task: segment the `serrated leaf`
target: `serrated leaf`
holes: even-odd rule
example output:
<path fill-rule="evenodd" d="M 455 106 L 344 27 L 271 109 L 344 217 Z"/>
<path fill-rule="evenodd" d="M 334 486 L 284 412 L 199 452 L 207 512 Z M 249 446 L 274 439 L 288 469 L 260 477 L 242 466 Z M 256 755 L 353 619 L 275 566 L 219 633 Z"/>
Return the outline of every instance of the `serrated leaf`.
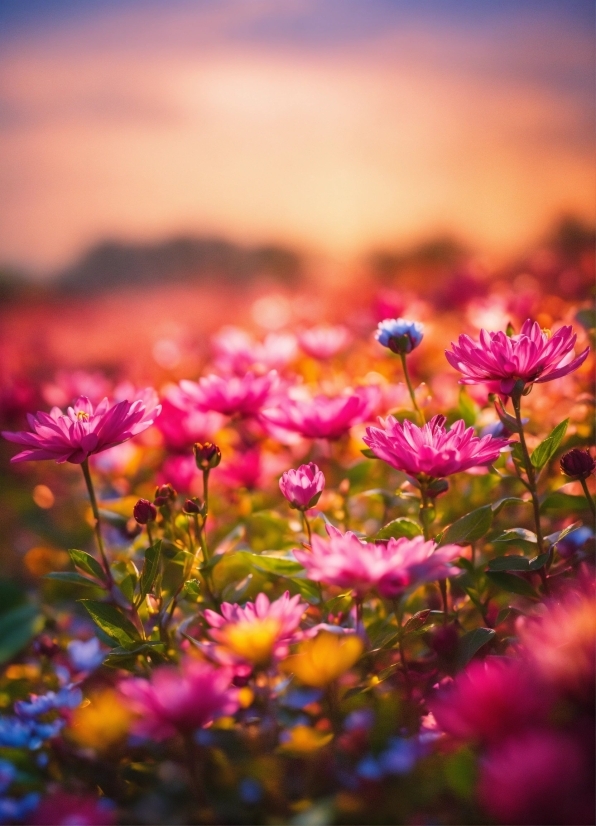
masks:
<path fill-rule="evenodd" d="M 479 650 L 491 640 L 495 637 L 496 632 L 492 629 L 483 627 L 479 627 L 464 634 L 460 639 L 458 645 L 458 651 L 456 661 L 458 667 L 461 668 L 465 667 Z"/>
<path fill-rule="evenodd" d="M 462 517 L 452 524 L 443 533 L 439 545 L 454 544 L 468 544 L 482 537 L 489 531 L 492 524 L 493 513 L 490 505 L 486 505 Z"/>
<path fill-rule="evenodd" d="M 69 583 L 70 584 L 97 588 L 100 587 L 97 582 L 86 577 L 76 572 L 50 572 L 52 573 L 46 574 L 44 578 L 56 581 Z"/>
<path fill-rule="evenodd" d="M 556 452 L 565 435 L 569 422 L 568 418 L 557 425 L 545 440 L 544 440 L 535 448 L 530 457 L 532 465 L 538 470 L 542 469 L 546 465 Z"/>
<path fill-rule="evenodd" d="M 40 632 L 44 624 L 44 620 L 37 606 L 27 603 L 4 613 L 0 617 L 0 663 L 6 663 L 24 649 L 36 634 Z"/>
<path fill-rule="evenodd" d="M 148 547 L 145 552 L 145 557 L 143 567 L 139 581 L 140 597 L 140 602 L 143 601 L 152 588 L 159 571 L 159 567 L 162 545 L 161 540 L 157 540 L 154 544 Z"/>
<path fill-rule="evenodd" d="M 514 574 L 506 572 L 488 571 L 486 575 L 490 582 L 502 590 L 510 593 L 514 593 L 532 599 L 539 599 L 540 597 L 533 587 L 525 580 Z"/>
<path fill-rule="evenodd" d="M 378 533 L 374 536 L 374 540 L 406 537 L 407 538 L 413 538 L 422 534 L 422 528 L 414 521 L 405 517 L 400 517 L 390 522 L 378 531 Z"/>
<path fill-rule="evenodd" d="M 514 555 L 495 558 L 489 561 L 488 566 L 490 571 L 529 571 L 529 560 L 525 557 Z"/>
<path fill-rule="evenodd" d="M 87 552 L 75 549 L 69 549 L 68 552 L 73 563 L 77 567 L 101 581 L 105 581 L 106 575 L 101 565 L 94 557 L 87 553 Z"/>
<path fill-rule="evenodd" d="M 112 639 L 116 640 L 120 645 L 126 648 L 140 639 L 138 631 L 129 619 L 122 614 L 120 610 L 110 604 L 91 600 L 80 600 L 79 602 L 85 607 L 93 620 L 104 633 Z"/>

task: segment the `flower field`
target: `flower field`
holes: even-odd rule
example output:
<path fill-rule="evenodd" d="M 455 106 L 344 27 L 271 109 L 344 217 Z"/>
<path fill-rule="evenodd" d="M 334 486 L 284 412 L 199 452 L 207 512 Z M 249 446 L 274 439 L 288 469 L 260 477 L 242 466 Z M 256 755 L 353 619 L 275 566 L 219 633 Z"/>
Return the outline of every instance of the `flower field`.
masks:
<path fill-rule="evenodd" d="M 375 284 L 344 301 L 340 318 L 330 296 L 320 299 L 317 321 L 288 316 L 287 323 L 261 326 L 236 307 L 185 366 L 143 368 L 130 380 L 123 355 L 119 370 L 69 369 L 50 358 L 45 376 L 14 373 L 1 399 L 5 571 L 0 586 L 0 822 L 42 824 L 479 824 L 594 823 L 594 685 L 595 675 L 593 358 L 594 320 L 584 287 L 556 289 L 573 281 L 568 267 L 553 258 L 550 277 L 472 282 L 460 272 L 430 291 Z M 286 303 L 304 307 L 311 299 L 306 291 Z"/>

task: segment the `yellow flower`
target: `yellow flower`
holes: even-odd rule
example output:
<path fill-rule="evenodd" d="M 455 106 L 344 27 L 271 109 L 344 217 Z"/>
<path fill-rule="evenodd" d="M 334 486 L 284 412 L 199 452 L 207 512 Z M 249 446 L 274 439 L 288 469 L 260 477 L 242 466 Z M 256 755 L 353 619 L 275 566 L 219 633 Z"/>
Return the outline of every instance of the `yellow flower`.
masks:
<path fill-rule="evenodd" d="M 345 635 L 338 635 L 328 632 L 321 632 L 313 639 L 303 642 L 300 646 L 297 653 L 287 658 L 280 667 L 285 673 L 293 673 L 299 680 L 307 685 L 315 687 L 323 687 L 343 674 L 351 668 L 359 658 L 363 649 L 362 641 L 355 634 Z"/>
<path fill-rule="evenodd" d="M 331 741 L 333 737 L 333 733 L 323 733 L 311 727 L 303 725 L 299 725 L 287 731 L 290 737 L 278 747 L 278 751 L 284 753 L 291 753 L 305 755 L 320 749 Z"/>
<path fill-rule="evenodd" d="M 221 629 L 221 642 L 232 652 L 258 666 L 262 666 L 269 663 L 281 629 L 279 621 L 273 618 L 267 617 L 232 623 Z"/>
<path fill-rule="evenodd" d="M 127 733 L 130 719 L 130 713 L 122 703 L 117 693 L 109 688 L 91 697 L 90 702 L 85 703 L 74 711 L 68 733 L 71 738 L 81 745 L 99 750 L 105 750 L 122 738 Z"/>

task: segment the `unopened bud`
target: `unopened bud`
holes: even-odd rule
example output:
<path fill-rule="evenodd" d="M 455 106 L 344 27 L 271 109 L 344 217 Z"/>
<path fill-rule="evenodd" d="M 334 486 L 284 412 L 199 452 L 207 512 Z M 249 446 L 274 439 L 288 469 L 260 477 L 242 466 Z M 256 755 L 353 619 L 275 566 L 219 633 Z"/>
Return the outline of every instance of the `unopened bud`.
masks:
<path fill-rule="evenodd" d="M 144 525 L 155 520 L 157 516 L 157 510 L 154 504 L 149 501 L 149 500 L 141 498 L 136 503 L 133 509 L 133 515 L 136 522 L 140 525 Z"/>
<path fill-rule="evenodd" d="M 177 493 L 173 487 L 169 484 L 164 484 L 157 487 L 155 492 L 154 505 L 158 507 L 161 507 L 167 504 L 168 502 L 176 499 Z"/>
<path fill-rule="evenodd" d="M 183 506 L 183 512 L 187 514 L 193 514 L 204 515 L 204 505 L 200 500 L 196 499 L 187 499 Z"/>
<path fill-rule="evenodd" d="M 581 479 L 586 479 L 593 474 L 596 468 L 596 461 L 589 451 L 575 448 L 566 453 L 560 460 L 560 466 L 563 473 L 570 477 Z"/>
<path fill-rule="evenodd" d="M 196 463 L 198 469 L 203 471 L 215 468 L 221 463 L 221 451 L 218 446 L 210 442 L 204 443 L 195 443 L 193 447 L 193 451 Z"/>

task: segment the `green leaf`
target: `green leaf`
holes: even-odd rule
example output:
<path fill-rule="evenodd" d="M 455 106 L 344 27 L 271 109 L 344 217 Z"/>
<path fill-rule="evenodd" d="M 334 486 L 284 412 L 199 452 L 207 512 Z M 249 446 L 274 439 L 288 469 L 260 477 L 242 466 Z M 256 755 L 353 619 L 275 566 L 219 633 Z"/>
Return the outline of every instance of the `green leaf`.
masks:
<path fill-rule="evenodd" d="M 161 551 L 161 540 L 157 540 L 154 544 L 150 546 L 146 549 L 144 563 L 139 582 L 140 594 L 140 602 L 143 601 L 152 588 L 159 571 L 159 566 Z"/>
<path fill-rule="evenodd" d="M 537 556 L 529 562 L 529 571 L 536 571 L 543 567 L 547 562 L 549 558 L 549 553 L 544 553 Z"/>
<path fill-rule="evenodd" d="M 426 626 L 443 620 L 444 616 L 443 612 L 429 609 L 425 609 L 413 615 L 405 624 L 403 628 L 403 634 L 404 636 L 409 634 L 416 633 Z"/>
<path fill-rule="evenodd" d="M 516 442 L 512 445 L 511 454 L 515 463 L 523 467 L 525 463 L 523 451 L 520 442 Z"/>
<path fill-rule="evenodd" d="M 479 650 L 482 647 L 495 637 L 496 632 L 492 629 L 483 627 L 479 627 L 464 634 L 460 639 L 458 645 L 458 651 L 456 661 L 458 667 L 461 668 L 465 667 Z"/>
<path fill-rule="evenodd" d="M 541 512 L 558 511 L 576 513 L 586 510 L 589 506 L 585 496 L 581 496 L 571 495 L 561 491 L 556 491 L 546 496 L 540 506 Z"/>
<path fill-rule="evenodd" d="M 44 578 L 56 581 L 65 582 L 71 584 L 97 588 L 99 584 L 95 581 L 87 578 L 76 572 L 52 572 L 44 576 Z"/>
<path fill-rule="evenodd" d="M 364 449 L 361 449 L 361 453 L 367 458 L 372 459 L 377 459 L 378 457 L 374 454 L 372 450 L 368 448 Z"/>
<path fill-rule="evenodd" d="M 531 455 L 531 462 L 534 467 L 539 470 L 545 466 L 554 455 L 565 435 L 569 421 L 568 418 L 556 426 L 547 438 L 540 443 L 534 450 Z"/>
<path fill-rule="evenodd" d="M 563 529 L 562 530 L 546 536 L 544 541 L 548 542 L 549 546 L 552 547 L 556 546 L 561 540 L 569 534 L 577 529 L 582 526 L 582 522 L 577 521 Z"/>
<path fill-rule="evenodd" d="M 525 580 L 514 574 L 506 572 L 488 571 L 486 575 L 490 582 L 497 586 L 500 589 L 507 592 L 514 593 L 527 598 L 534 599 L 540 599 L 539 595 L 531 585 Z"/>
<path fill-rule="evenodd" d="M 36 605 L 26 603 L 0 615 L 0 663 L 8 662 L 24 648 L 43 627 L 44 619 Z"/>
<path fill-rule="evenodd" d="M 514 528 L 507 530 L 493 540 L 493 544 L 506 543 L 512 543 L 523 549 L 534 551 L 537 544 L 537 535 L 531 531 L 521 528 Z"/>
<path fill-rule="evenodd" d="M 93 620 L 98 626 L 107 636 L 116 641 L 122 646 L 126 648 L 140 639 L 138 631 L 129 619 L 123 615 L 119 609 L 114 606 L 107 603 L 90 600 L 80 600 L 90 615 Z"/>
<path fill-rule="evenodd" d="M 299 577 L 286 577 L 291 593 L 294 587 L 302 598 L 311 604 L 315 605 L 320 604 L 320 594 L 318 585 L 305 578 L 303 579 Z"/>
<path fill-rule="evenodd" d="M 406 537 L 407 538 L 413 538 L 422 534 L 422 529 L 417 523 L 410 519 L 404 517 L 400 517 L 390 522 L 378 531 L 378 533 L 374 536 L 374 540 Z"/>
<path fill-rule="evenodd" d="M 470 513 L 459 519 L 451 525 L 443 532 L 439 545 L 454 544 L 468 544 L 482 537 L 489 531 L 492 524 L 493 513 L 490 505 L 486 505 Z"/>
<path fill-rule="evenodd" d="M 106 577 L 104 570 L 97 560 L 87 552 L 75 549 L 69 549 L 68 552 L 74 565 L 94 577 L 101 581 L 105 581 Z"/>
<path fill-rule="evenodd" d="M 253 554 L 245 551 L 239 552 L 251 567 L 265 573 L 270 573 L 275 575 L 288 577 L 302 572 L 303 568 L 297 561 L 286 557 L 279 557 L 262 554 Z"/>
<path fill-rule="evenodd" d="M 528 571 L 530 563 L 526 557 L 512 555 L 495 558 L 489 561 L 488 566 L 491 571 Z"/>
<path fill-rule="evenodd" d="M 502 424 L 512 433 L 519 433 L 520 428 L 517 422 L 517 419 L 506 412 L 502 404 L 497 400 L 495 403 L 495 408 L 498 416 Z"/>
<path fill-rule="evenodd" d="M 516 497 L 505 497 L 491 504 L 494 515 L 497 515 L 505 506 L 510 505 L 526 505 L 531 504 L 531 500 L 527 500 Z"/>

